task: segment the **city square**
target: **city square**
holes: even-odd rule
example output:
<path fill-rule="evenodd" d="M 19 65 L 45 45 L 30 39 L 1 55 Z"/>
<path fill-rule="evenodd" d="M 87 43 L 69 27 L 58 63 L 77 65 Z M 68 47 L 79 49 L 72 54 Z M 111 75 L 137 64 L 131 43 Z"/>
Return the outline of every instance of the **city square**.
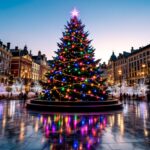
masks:
<path fill-rule="evenodd" d="M 148 0 L 140 1 L 116 1 L 112 2 L 111 0 L 78 1 L 70 0 L 70 2 L 47 0 L 43 2 L 39 0 L 24 1 L 16 0 L 8 0 L 2 2 L 0 6 L 0 16 L 3 21 L 0 25 L 0 96 L 0 139 L 0 149 L 7 150 L 71 150 L 69 149 L 80 150 L 88 149 L 95 150 L 149 150 L 150 146 L 150 56 L 149 9 L 150 3 Z M 141 12 L 137 12 L 140 8 Z"/>
<path fill-rule="evenodd" d="M 150 121 L 149 117 L 150 107 L 145 102 L 126 104 L 125 103 L 123 111 L 112 112 L 102 113 L 87 113 L 73 114 L 55 113 L 48 114 L 36 112 L 32 112 L 28 111 L 23 107 L 23 103 L 19 101 L 1 101 L 0 106 L 0 118 L 1 116 L 0 125 L 1 125 L 0 132 L 0 149 L 4 149 L 9 150 L 13 149 L 16 150 L 35 150 L 64 149 L 84 149 L 121 150 L 148 150 L 150 146 Z M 74 131 L 67 131 L 69 127 L 63 128 L 63 134 L 56 129 L 53 132 L 51 128 L 49 133 L 46 128 L 46 124 L 53 124 L 53 122 L 58 123 L 57 118 L 64 118 L 64 125 L 70 116 L 71 120 L 73 123 L 75 115 L 81 123 L 85 117 L 88 121 L 91 120 L 91 124 L 90 128 L 78 128 Z M 85 127 L 89 124 L 86 120 L 84 123 Z M 71 129 L 73 129 L 73 124 L 70 123 Z M 86 129 L 88 131 L 83 131 Z"/>

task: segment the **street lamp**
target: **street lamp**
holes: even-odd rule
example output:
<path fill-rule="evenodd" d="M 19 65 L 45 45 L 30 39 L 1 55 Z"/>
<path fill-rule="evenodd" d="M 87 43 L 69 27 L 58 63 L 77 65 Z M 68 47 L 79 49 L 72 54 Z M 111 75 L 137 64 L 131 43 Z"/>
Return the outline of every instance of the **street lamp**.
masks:
<path fill-rule="evenodd" d="M 142 64 L 142 69 L 143 81 L 144 84 L 145 80 L 144 82 L 145 77 L 145 72 L 146 64 Z"/>
<path fill-rule="evenodd" d="M 120 101 L 121 99 L 121 80 L 122 74 L 122 70 L 118 70 L 118 74 L 120 79 Z"/>

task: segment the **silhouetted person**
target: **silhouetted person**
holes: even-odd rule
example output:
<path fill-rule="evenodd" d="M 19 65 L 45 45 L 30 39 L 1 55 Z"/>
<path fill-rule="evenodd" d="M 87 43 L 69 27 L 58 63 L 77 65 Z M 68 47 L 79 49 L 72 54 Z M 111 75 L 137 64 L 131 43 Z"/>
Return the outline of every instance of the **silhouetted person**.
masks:
<path fill-rule="evenodd" d="M 22 91 L 19 95 L 19 99 L 22 100 L 23 100 L 23 95 Z"/>
<path fill-rule="evenodd" d="M 128 92 L 126 95 L 126 98 L 127 102 L 129 97 L 128 96 Z"/>
<path fill-rule="evenodd" d="M 122 102 L 122 97 L 123 99 L 122 93 L 120 93 L 120 102 Z"/>
<path fill-rule="evenodd" d="M 139 95 L 137 94 L 136 96 L 136 100 L 139 105 Z"/>
<path fill-rule="evenodd" d="M 134 104 L 135 96 L 135 94 L 133 94 L 132 97 L 133 104 Z"/>
<path fill-rule="evenodd" d="M 38 92 L 37 93 L 36 91 L 35 96 L 38 97 Z"/>
<path fill-rule="evenodd" d="M 128 97 L 129 105 L 130 103 L 131 97 L 129 93 Z"/>
<path fill-rule="evenodd" d="M 149 105 L 150 103 L 150 92 L 147 92 L 147 101 Z"/>
<path fill-rule="evenodd" d="M 11 99 L 13 95 L 11 91 L 10 97 L 11 95 Z"/>
<path fill-rule="evenodd" d="M 25 105 L 27 98 L 27 94 L 25 93 L 23 95 L 23 99 Z"/>
<path fill-rule="evenodd" d="M 123 97 L 124 103 L 126 103 L 126 94 L 124 92 Z"/>

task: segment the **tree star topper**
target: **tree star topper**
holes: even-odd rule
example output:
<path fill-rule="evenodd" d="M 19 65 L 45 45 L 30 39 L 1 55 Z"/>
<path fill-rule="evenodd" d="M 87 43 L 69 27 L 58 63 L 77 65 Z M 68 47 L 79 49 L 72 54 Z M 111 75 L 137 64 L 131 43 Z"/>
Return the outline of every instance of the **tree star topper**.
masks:
<path fill-rule="evenodd" d="M 79 12 L 75 7 L 71 12 L 71 16 L 74 17 L 78 17 L 79 16 Z"/>

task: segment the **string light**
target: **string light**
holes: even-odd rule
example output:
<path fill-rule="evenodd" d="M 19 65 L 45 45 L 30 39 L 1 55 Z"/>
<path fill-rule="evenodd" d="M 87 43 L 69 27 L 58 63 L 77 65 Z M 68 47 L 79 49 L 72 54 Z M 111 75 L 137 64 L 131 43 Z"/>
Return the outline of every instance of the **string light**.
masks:
<path fill-rule="evenodd" d="M 62 97 L 68 100 L 72 100 L 72 98 L 77 99 L 81 94 L 81 96 L 83 100 L 87 100 L 92 98 L 92 100 L 104 100 L 106 95 L 107 95 L 105 82 L 104 81 L 101 76 L 101 73 L 97 66 L 98 66 L 99 61 L 95 61 L 94 56 L 94 50 L 90 44 L 91 41 L 87 39 L 88 33 L 84 32 L 83 28 L 84 26 L 78 18 L 77 18 L 79 13 L 75 8 L 72 12 L 72 17 L 70 21 L 65 28 L 65 32 L 63 32 L 63 38 L 61 38 L 61 43 L 58 44 L 59 49 L 56 51 L 57 57 L 54 57 L 54 60 L 51 66 L 52 67 L 47 76 L 48 78 L 47 83 L 48 81 L 48 86 L 49 90 L 44 92 L 48 95 L 53 95 L 50 97 L 54 97 L 54 99 L 58 99 L 59 96 L 60 100 Z"/>

